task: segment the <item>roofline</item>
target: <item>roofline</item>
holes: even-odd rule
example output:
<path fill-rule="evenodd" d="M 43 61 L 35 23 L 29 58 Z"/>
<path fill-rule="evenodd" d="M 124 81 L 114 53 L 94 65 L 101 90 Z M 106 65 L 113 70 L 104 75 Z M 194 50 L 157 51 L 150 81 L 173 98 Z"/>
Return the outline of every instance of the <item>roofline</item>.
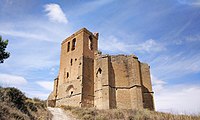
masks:
<path fill-rule="evenodd" d="M 97 39 L 99 39 L 94 35 L 93 35 L 94 34 L 85 28 L 83 28 L 79 30 L 75 32 L 75 33 L 68 37 L 64 40 L 62 41 L 61 46 L 63 44 L 70 39 L 74 38 L 74 37 L 82 32 L 86 32 L 88 34 L 92 35 Z"/>

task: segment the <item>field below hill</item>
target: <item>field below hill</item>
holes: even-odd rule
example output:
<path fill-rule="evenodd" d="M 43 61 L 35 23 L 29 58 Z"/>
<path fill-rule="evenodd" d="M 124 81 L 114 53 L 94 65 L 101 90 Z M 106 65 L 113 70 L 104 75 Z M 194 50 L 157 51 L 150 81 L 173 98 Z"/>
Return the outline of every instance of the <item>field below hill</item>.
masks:
<path fill-rule="evenodd" d="M 129 109 L 116 109 L 104 110 L 100 110 L 92 108 L 82 108 L 67 106 L 61 106 L 61 108 L 65 110 L 68 114 L 72 114 L 75 118 L 83 120 L 200 120 L 200 115 L 176 115 L 167 113 L 151 111 L 150 110 L 142 109 L 133 110 Z"/>
<path fill-rule="evenodd" d="M 0 120 L 47 120 L 51 119 L 52 115 L 51 114 L 47 109 L 45 101 L 36 98 L 32 99 L 31 99 L 27 97 L 19 90 L 15 88 L 4 88 L 0 87 Z"/>

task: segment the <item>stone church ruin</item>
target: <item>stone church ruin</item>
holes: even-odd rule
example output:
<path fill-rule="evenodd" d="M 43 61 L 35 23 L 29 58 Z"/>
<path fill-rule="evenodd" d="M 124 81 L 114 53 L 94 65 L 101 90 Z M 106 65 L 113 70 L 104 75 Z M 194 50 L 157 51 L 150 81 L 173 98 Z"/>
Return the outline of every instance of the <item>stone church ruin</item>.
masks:
<path fill-rule="evenodd" d="M 48 98 L 48 106 L 52 106 L 52 107 L 64 105 L 84 107 L 94 107 L 98 109 L 110 109 L 119 108 L 123 109 L 146 108 L 154 111 L 154 106 L 152 86 L 151 82 L 150 73 L 150 67 L 145 63 L 140 62 L 135 55 L 103 55 L 98 52 L 98 33 L 92 33 L 85 28 L 83 28 L 72 35 L 63 41 L 61 45 L 60 66 L 59 75 L 54 81 L 54 88 Z"/>

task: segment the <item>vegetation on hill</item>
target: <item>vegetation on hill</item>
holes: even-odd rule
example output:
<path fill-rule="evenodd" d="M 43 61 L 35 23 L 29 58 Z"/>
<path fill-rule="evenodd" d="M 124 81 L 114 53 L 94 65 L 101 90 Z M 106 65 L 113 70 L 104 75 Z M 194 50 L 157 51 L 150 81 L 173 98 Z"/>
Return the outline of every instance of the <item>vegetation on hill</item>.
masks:
<path fill-rule="evenodd" d="M 85 120 L 200 120 L 200 114 L 199 116 L 187 115 L 176 115 L 165 113 L 152 111 L 144 109 L 133 110 L 129 109 L 117 109 L 103 110 L 99 110 L 92 108 L 82 108 L 66 106 L 61 106 L 66 112 L 71 113 L 78 119 Z"/>
<path fill-rule="evenodd" d="M 41 100 L 36 98 L 32 99 L 28 98 L 19 90 L 15 88 L 9 87 L 11 88 L 4 88 L 0 87 L 0 120 L 49 120 L 51 116 L 50 112 L 47 110 L 45 102 Z"/>

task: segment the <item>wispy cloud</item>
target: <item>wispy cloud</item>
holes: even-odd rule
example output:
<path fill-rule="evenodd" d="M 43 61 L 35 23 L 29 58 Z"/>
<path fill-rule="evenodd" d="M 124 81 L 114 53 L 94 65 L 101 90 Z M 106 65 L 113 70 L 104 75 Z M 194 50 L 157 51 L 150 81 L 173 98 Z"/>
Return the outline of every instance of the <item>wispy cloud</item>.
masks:
<path fill-rule="evenodd" d="M 13 38 L 19 38 L 23 40 L 33 40 L 33 42 L 38 41 L 56 42 L 59 43 L 69 35 L 70 32 L 71 34 L 71 30 L 70 26 L 66 27 L 65 27 L 61 24 L 52 24 L 52 23 L 48 21 L 38 20 L 34 20 L 28 17 L 26 21 L 6 22 L 7 21 L 1 22 L 0 21 L 0 26 L 1 26 L 0 30 L 0 34 L 4 36 L 9 36 Z M 24 25 L 25 24 L 27 25 Z"/>
<path fill-rule="evenodd" d="M 200 43 L 200 34 L 196 34 L 198 35 L 186 36 L 185 39 L 187 42 L 195 42 L 199 41 Z"/>
<path fill-rule="evenodd" d="M 133 46 L 133 48 L 136 48 L 134 49 L 140 51 L 153 52 L 159 52 L 167 49 L 163 46 L 163 45 L 158 43 L 154 40 L 152 39 L 150 39 L 148 40 L 143 43 Z"/>
<path fill-rule="evenodd" d="M 133 51 L 144 52 L 150 53 L 151 52 L 159 52 L 165 50 L 167 49 L 161 44 L 156 42 L 155 40 L 151 39 L 145 41 L 145 42 L 133 44 L 134 43 L 128 44 L 130 43 L 126 43 L 122 41 L 118 40 L 119 39 L 113 36 L 111 36 L 107 38 L 108 39 L 101 42 L 100 43 L 100 49 L 106 51 L 120 52 L 129 53 Z"/>
<path fill-rule="evenodd" d="M 196 6 L 200 6 L 200 0 L 178 0 L 179 3 L 183 4 Z"/>
<path fill-rule="evenodd" d="M 51 21 L 61 23 L 67 23 L 68 21 L 66 17 L 66 16 L 61 8 L 58 4 L 51 3 L 49 4 L 44 5 L 45 10 L 47 13 L 47 15 Z"/>
<path fill-rule="evenodd" d="M 0 30 L 0 33 L 4 35 L 6 35 L 18 37 L 29 38 L 28 41 L 31 37 L 31 39 L 39 40 L 50 41 L 51 39 L 46 36 L 43 35 L 45 34 L 38 34 L 30 33 L 26 31 L 21 31 L 17 30 L 19 31 L 11 30 Z"/>
<path fill-rule="evenodd" d="M 79 7 L 73 7 L 76 9 L 73 9 L 70 11 L 69 12 L 70 15 L 76 16 L 80 16 L 96 10 L 97 9 L 101 7 L 114 1 L 115 0 L 94 0 L 96 1 L 85 2 L 85 3 L 78 6 Z M 77 14 L 74 14 L 75 13 Z"/>
<path fill-rule="evenodd" d="M 37 81 L 36 83 L 45 89 L 48 90 L 52 91 L 53 89 L 53 81 Z"/>
<path fill-rule="evenodd" d="M 152 70 L 153 74 L 158 74 L 159 78 L 167 79 L 179 77 L 192 73 L 196 73 L 200 72 L 200 54 L 187 54 L 187 55 L 183 53 L 176 53 L 178 54 L 167 56 L 160 56 L 156 58 L 152 61 L 150 63 L 152 67 Z"/>
<path fill-rule="evenodd" d="M 6 86 L 14 87 L 19 86 L 17 87 L 22 86 L 27 84 L 27 81 L 24 77 L 15 75 L 5 74 L 1 74 L 0 72 L 0 85 L 4 86 L 8 87 Z"/>

